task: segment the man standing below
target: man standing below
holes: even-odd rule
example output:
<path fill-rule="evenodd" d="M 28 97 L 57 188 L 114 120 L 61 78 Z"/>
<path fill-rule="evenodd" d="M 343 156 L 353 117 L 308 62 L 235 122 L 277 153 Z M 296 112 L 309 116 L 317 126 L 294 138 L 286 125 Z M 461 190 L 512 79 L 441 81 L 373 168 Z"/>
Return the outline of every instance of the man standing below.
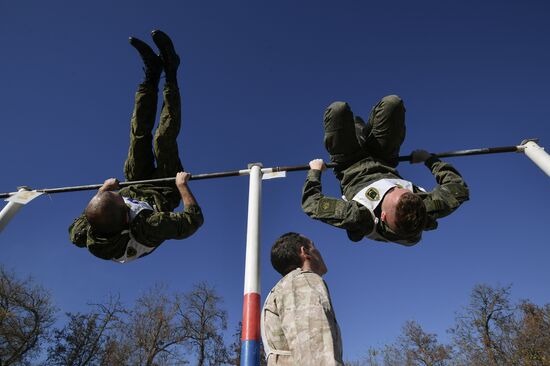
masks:
<path fill-rule="evenodd" d="M 309 239 L 297 233 L 286 233 L 277 240 L 271 249 L 271 264 L 283 277 L 275 286 L 266 298 L 261 317 L 261 328 L 263 344 L 269 366 L 339 366 L 343 366 L 341 336 L 327 286 L 321 277 L 327 272 L 327 268 L 319 251 Z"/>
<path fill-rule="evenodd" d="M 402 99 L 395 95 L 385 97 L 373 108 L 366 124 L 359 116 L 354 116 L 349 105 L 343 102 L 334 102 L 326 110 L 324 116 L 324 142 L 332 162 L 337 164 L 333 171 L 339 181 L 344 200 L 322 195 L 321 173 L 326 167 L 321 159 L 312 160 L 302 194 L 302 207 L 305 213 L 313 218 L 347 231 L 348 238 L 353 241 L 359 241 L 365 237 L 374 240 L 397 243 L 408 246 L 414 245 L 420 241 L 423 231 L 436 229 L 438 225 L 437 220 L 452 213 L 464 202 L 469 199 L 468 187 L 456 169 L 450 164 L 441 161 L 423 149 L 414 151 L 411 158 L 411 163 L 423 162 L 435 177 L 437 185 L 431 192 L 427 192 L 409 181 L 403 179 L 396 170 L 400 148 L 406 135 L 405 116 L 405 108 Z"/>
<path fill-rule="evenodd" d="M 88 204 L 84 213 L 73 222 L 69 229 L 70 240 L 78 247 L 86 247 L 95 256 L 103 259 L 126 263 L 149 254 L 157 248 L 163 241 L 171 239 L 181 239 L 191 236 L 203 223 L 203 216 L 200 208 L 188 185 L 190 174 L 183 171 L 176 140 L 181 127 L 181 114 L 180 97 L 177 79 L 177 71 L 180 60 L 168 35 L 156 29 L 152 34 L 153 41 L 159 49 L 160 55 L 156 54 L 146 43 L 136 38 L 130 37 L 130 43 L 138 52 L 144 63 L 145 79 L 136 92 L 134 110 L 131 122 L 130 145 L 128 155 L 124 168 L 125 178 L 130 181 L 175 177 L 175 182 L 158 185 L 146 184 L 137 184 L 126 187 L 117 192 L 119 181 L 113 178 L 107 180 Z M 163 69 L 165 74 L 162 109 L 160 115 L 160 121 L 153 138 L 152 131 L 155 123 L 158 95 L 158 86 Z M 185 209 L 181 212 L 172 212 L 179 205 L 182 200 Z"/>

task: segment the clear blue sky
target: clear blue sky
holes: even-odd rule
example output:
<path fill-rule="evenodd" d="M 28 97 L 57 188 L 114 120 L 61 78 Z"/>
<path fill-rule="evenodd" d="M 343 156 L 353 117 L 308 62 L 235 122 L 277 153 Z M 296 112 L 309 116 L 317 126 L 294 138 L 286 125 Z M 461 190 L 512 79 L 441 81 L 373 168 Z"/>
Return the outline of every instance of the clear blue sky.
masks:
<path fill-rule="evenodd" d="M 406 103 L 408 134 L 401 153 L 420 148 L 435 152 L 470 148 L 517 145 L 525 138 L 540 137 L 540 144 L 550 149 L 550 130 L 548 117 L 550 74 L 550 5 L 545 1 L 339 1 L 133 1 L 78 2 L 5 1 L 0 4 L 0 76 L 1 134 L 0 153 L 3 158 L 0 192 L 14 191 L 19 184 L 39 188 L 98 183 L 111 176 L 123 179 L 122 166 L 127 153 L 129 125 L 135 88 L 142 79 L 141 60 L 127 41 L 131 35 L 151 43 L 150 30 L 160 29 L 171 35 L 182 60 L 179 76 L 183 108 L 183 126 L 179 139 L 182 163 L 193 174 L 246 168 L 247 163 L 260 161 L 266 166 L 304 164 L 316 157 L 328 158 L 322 143 L 322 112 L 334 100 L 348 101 L 356 113 L 366 117 L 372 105 L 386 94 L 399 94 Z M 329 266 L 328 281 L 344 338 L 345 358 L 358 358 L 370 346 L 380 346 L 394 340 L 405 320 L 414 320 L 443 337 L 476 283 L 511 284 L 515 299 L 528 298 L 539 304 L 550 302 L 549 178 L 521 153 L 448 159 L 464 176 L 471 189 L 471 199 L 450 217 L 441 220 L 439 230 L 425 233 L 422 243 L 412 248 L 368 242 L 350 243 L 343 231 L 312 220 L 301 211 L 300 198 L 305 172 L 290 173 L 286 179 L 264 181 L 262 217 L 262 299 L 279 278 L 269 263 L 269 250 L 274 239 L 286 231 L 298 231 L 315 240 Z M 41 197 L 24 207 L 0 236 L 0 263 L 21 276 L 31 275 L 51 291 L 57 305 L 64 311 L 83 311 L 86 303 L 105 298 L 109 292 L 119 292 L 125 301 L 130 302 L 156 282 L 165 282 L 174 290 L 187 291 L 197 281 L 208 280 L 224 298 L 232 329 L 242 316 L 248 177 L 190 182 L 207 218 L 201 230 L 189 240 L 165 242 L 153 255 L 125 266 L 103 261 L 70 244 L 66 228 L 83 209 L 93 192 L 68 193 Z M 427 167 L 406 164 L 399 167 L 402 175 L 429 190 L 435 183 Z M 323 178 L 326 194 L 339 195 L 338 184 L 330 171 Z"/>

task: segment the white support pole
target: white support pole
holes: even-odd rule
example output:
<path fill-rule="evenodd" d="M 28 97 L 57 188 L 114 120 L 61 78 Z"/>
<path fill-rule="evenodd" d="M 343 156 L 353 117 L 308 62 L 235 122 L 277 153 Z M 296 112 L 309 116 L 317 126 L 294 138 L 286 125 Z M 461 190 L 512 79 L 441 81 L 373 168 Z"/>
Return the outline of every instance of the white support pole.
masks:
<path fill-rule="evenodd" d="M 6 205 L 0 212 L 0 232 L 2 232 L 5 227 L 15 215 L 24 205 L 25 204 L 10 201 Z M 21 188 L 20 187 L 19 192 L 28 190 L 25 188 Z"/>
<path fill-rule="evenodd" d="M 20 208 L 24 206 L 24 205 L 19 203 L 13 202 L 8 202 L 6 206 L 4 207 L 0 213 L 0 231 L 1 233 L 4 228 L 15 215 Z"/>
<path fill-rule="evenodd" d="M 249 175 L 250 179 L 249 190 L 247 231 L 245 268 L 244 297 L 243 308 L 242 331 L 241 366 L 254 366 L 259 365 L 260 320 L 260 237 L 261 203 L 262 166 L 258 163 L 248 165 L 250 170 Z"/>
<path fill-rule="evenodd" d="M 535 141 L 529 140 L 522 144 L 524 148 L 523 152 L 542 170 L 550 177 L 550 155 L 544 151 L 544 148 L 540 147 Z"/>
<path fill-rule="evenodd" d="M 244 289 L 245 293 L 255 292 L 259 293 L 259 256 L 260 242 L 261 188 L 262 180 L 261 165 L 253 165 L 250 170 L 250 183 L 249 190 L 248 213 L 247 231 L 246 252 L 245 279 Z"/>

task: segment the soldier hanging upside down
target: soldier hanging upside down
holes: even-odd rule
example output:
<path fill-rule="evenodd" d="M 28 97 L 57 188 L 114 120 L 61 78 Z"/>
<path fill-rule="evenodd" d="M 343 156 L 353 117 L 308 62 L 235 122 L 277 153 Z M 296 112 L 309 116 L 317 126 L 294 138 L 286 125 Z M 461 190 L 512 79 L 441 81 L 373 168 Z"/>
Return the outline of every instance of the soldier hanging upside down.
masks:
<path fill-rule="evenodd" d="M 203 216 L 200 208 L 187 183 L 191 174 L 184 172 L 178 153 L 177 139 L 181 123 L 181 111 L 179 90 L 177 82 L 177 71 L 180 60 L 169 37 L 161 31 L 152 31 L 152 37 L 160 52 L 160 57 L 144 42 L 136 38 L 130 37 L 130 44 L 137 49 L 144 63 L 145 79 L 139 86 L 135 98 L 135 105 L 131 122 L 130 145 L 124 171 L 127 181 L 144 180 L 158 178 L 175 177 L 175 182 L 159 186 L 148 184 L 136 184 L 114 191 L 119 188 L 117 179 L 112 178 L 107 180 L 88 204 L 84 213 L 73 222 L 69 229 L 70 239 L 78 247 L 87 247 L 92 254 L 100 258 L 125 263 L 149 254 L 153 251 L 164 241 L 170 239 L 183 239 L 192 235 L 203 224 Z M 155 124 L 159 82 L 163 68 L 165 73 L 164 97 L 160 120 L 153 141 L 152 131 Z M 183 212 L 173 212 L 182 199 L 184 207 Z"/>
<path fill-rule="evenodd" d="M 330 198 L 322 194 L 321 173 L 326 167 L 321 159 L 312 160 L 303 190 L 302 205 L 304 212 L 311 217 L 339 228 L 345 229 L 350 240 L 359 241 L 365 237 L 378 241 L 393 242 L 408 246 L 414 245 L 420 241 L 423 231 L 436 229 L 438 225 L 436 220 L 450 214 L 469 198 L 468 188 L 461 176 L 452 165 L 441 161 L 424 150 L 413 151 L 411 163 L 424 162 L 436 179 L 437 185 L 433 191 L 427 192 L 401 177 L 397 171 L 399 152 L 406 134 L 405 119 L 405 108 L 403 102 L 398 96 L 392 95 L 383 98 L 372 110 L 366 123 L 358 116 L 354 116 L 349 105 L 343 102 L 334 102 L 326 110 L 324 116 L 324 142 L 332 162 L 337 164 L 333 171 L 340 182 L 343 199 Z"/>

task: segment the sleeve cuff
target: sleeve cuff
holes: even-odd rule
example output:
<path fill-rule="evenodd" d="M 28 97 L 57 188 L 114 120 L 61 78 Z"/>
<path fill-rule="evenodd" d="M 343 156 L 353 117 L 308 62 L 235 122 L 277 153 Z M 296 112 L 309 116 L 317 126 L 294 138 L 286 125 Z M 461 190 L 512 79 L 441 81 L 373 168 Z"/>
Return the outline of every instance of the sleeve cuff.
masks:
<path fill-rule="evenodd" d="M 435 156 L 432 156 L 426 160 L 424 164 L 425 164 L 425 166 L 432 170 L 434 164 L 441 161 L 440 159 Z"/>
<path fill-rule="evenodd" d="M 200 207 L 199 206 L 194 204 L 195 205 L 190 205 L 185 207 L 184 210 L 184 212 L 194 214 L 199 214 L 202 212 Z"/>
<path fill-rule="evenodd" d="M 321 176 L 322 172 L 321 170 L 314 169 L 310 169 L 308 172 L 308 179 L 314 179 L 319 180 Z"/>

